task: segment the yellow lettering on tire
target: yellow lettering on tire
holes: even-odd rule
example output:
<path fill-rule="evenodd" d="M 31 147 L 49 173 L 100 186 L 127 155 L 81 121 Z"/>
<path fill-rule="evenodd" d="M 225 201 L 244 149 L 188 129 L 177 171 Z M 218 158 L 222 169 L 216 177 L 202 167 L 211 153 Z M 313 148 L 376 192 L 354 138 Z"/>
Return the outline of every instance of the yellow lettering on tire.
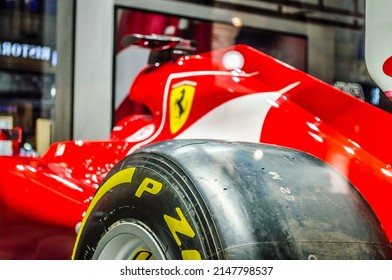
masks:
<path fill-rule="evenodd" d="M 116 187 L 124 183 L 131 183 L 136 168 L 132 167 L 131 168 L 127 168 L 120 171 L 115 174 L 106 181 L 103 184 L 98 190 L 90 204 L 82 221 L 82 223 L 77 235 L 72 255 L 73 260 L 75 256 L 75 251 L 78 245 L 80 239 L 81 233 L 82 233 L 87 220 L 91 213 L 93 209 L 98 202 L 107 192 Z"/>
<path fill-rule="evenodd" d="M 195 235 L 195 233 L 191 227 L 189 223 L 185 217 L 182 211 L 178 206 L 176 209 L 175 209 L 180 219 L 179 220 L 170 216 L 165 214 L 164 219 L 170 231 L 178 246 L 181 246 L 182 242 L 178 236 L 178 232 L 186 236 L 193 238 Z"/>
<path fill-rule="evenodd" d="M 153 258 L 153 253 L 143 248 L 140 248 L 131 258 L 130 260 L 149 260 Z"/>
<path fill-rule="evenodd" d="M 136 191 L 135 196 L 139 198 L 143 195 L 144 192 L 147 192 L 151 194 L 155 195 L 161 191 L 162 187 L 162 183 L 160 182 L 147 177 L 146 177 L 139 186 Z"/>
<path fill-rule="evenodd" d="M 196 250 L 184 250 L 180 253 L 182 253 L 182 259 L 185 260 L 200 260 L 202 259 L 200 253 Z"/>

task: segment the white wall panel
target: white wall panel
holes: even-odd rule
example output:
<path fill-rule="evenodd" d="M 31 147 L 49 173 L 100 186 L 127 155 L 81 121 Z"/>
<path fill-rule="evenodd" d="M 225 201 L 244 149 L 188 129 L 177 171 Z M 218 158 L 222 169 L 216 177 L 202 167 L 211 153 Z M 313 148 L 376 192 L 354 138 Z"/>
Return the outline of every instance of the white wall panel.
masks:
<path fill-rule="evenodd" d="M 112 78 L 112 59 L 113 37 L 113 0 L 98 1 L 94 0 L 78 0 L 76 7 L 75 61 L 74 86 L 74 139 L 99 139 L 108 138 L 110 132 L 111 126 Z"/>

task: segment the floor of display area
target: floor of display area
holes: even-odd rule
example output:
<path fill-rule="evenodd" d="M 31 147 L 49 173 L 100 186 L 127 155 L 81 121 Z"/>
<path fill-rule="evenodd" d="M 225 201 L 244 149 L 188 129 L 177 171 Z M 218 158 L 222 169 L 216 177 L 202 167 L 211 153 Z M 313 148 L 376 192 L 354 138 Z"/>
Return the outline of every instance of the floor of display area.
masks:
<path fill-rule="evenodd" d="M 30 221 L 24 218 L 16 217 L 9 215 L 3 215 L 0 219 L 0 260 L 66 260 L 71 258 L 73 246 L 75 241 L 76 235 L 74 230 L 67 229 Z"/>

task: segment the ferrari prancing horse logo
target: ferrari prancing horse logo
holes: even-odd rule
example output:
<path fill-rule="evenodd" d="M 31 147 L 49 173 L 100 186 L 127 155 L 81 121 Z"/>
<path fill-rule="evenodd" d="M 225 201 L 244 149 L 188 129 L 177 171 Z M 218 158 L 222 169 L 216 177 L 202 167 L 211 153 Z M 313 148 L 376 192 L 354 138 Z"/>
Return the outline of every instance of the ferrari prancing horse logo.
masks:
<path fill-rule="evenodd" d="M 193 102 L 195 90 L 196 83 L 188 81 L 184 81 L 173 86 L 172 91 L 171 89 L 169 105 L 170 109 L 170 129 L 172 134 L 174 134 L 180 130 L 186 122 L 189 116 Z"/>

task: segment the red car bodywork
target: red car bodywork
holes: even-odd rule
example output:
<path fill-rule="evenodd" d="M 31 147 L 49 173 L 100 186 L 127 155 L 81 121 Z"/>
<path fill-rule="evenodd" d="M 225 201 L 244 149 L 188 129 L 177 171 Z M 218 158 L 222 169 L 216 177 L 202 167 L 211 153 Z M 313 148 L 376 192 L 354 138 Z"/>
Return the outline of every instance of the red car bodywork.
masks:
<path fill-rule="evenodd" d="M 7 222 L 13 222 L 15 216 L 73 230 L 81 219 L 96 189 L 107 172 L 119 161 L 133 151 L 147 144 L 168 139 L 208 138 L 269 143 L 293 148 L 312 154 L 334 166 L 352 182 L 365 198 L 378 217 L 388 237 L 392 242 L 392 207 L 390 201 L 392 194 L 392 151 L 389 147 L 387 132 L 392 125 L 391 115 L 285 64 L 244 45 L 240 45 L 199 55 L 184 56 L 173 62 L 168 62 L 159 66 L 151 65 L 144 69 L 135 80 L 130 91 L 132 101 L 147 107 L 151 113 L 147 115 L 131 115 L 116 125 L 108 141 L 72 141 L 56 143 L 40 158 L 29 158 L 17 156 L 1 156 L 0 161 L 2 172 L 0 179 L 0 205 L 10 218 L 4 219 L 0 228 L 7 228 Z M 236 68 L 226 64 L 234 61 Z"/>

